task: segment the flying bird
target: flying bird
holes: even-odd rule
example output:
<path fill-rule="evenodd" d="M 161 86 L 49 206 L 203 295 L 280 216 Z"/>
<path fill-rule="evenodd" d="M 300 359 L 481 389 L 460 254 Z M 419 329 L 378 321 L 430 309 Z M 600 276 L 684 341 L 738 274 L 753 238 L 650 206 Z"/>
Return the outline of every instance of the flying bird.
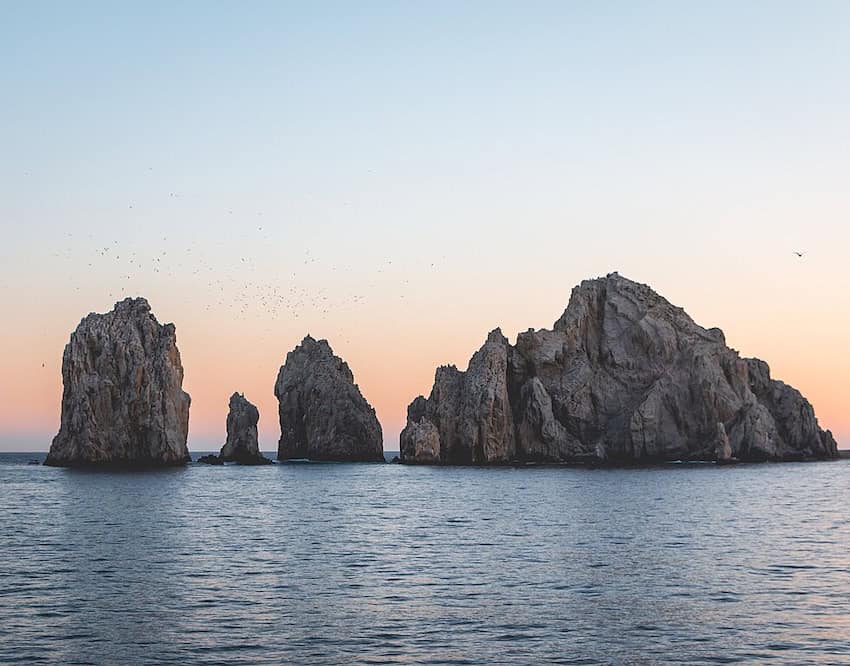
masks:
<path fill-rule="evenodd" d="M 794 251 L 793 254 L 795 254 L 798 258 L 802 258 L 807 253 L 803 252 Z"/>

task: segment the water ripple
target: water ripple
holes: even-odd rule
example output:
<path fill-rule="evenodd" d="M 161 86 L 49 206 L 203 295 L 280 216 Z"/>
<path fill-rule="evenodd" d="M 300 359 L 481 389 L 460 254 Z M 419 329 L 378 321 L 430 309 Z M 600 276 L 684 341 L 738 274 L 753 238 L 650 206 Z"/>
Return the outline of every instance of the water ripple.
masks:
<path fill-rule="evenodd" d="M 41 664 L 443 664 L 721 664 L 766 661 L 776 664 L 850 663 L 850 581 L 846 573 L 850 523 L 840 501 L 849 491 L 848 463 L 656 468 L 626 470 L 413 468 L 394 465 L 280 465 L 254 468 L 194 466 L 145 474 L 72 471 L 26 465 L 31 456 L 0 455 L 0 663 Z"/>

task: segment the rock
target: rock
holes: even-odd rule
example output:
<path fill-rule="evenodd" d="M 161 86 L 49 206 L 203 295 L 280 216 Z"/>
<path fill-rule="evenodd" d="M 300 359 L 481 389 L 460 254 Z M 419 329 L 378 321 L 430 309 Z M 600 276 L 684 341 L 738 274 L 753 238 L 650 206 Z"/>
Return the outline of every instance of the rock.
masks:
<path fill-rule="evenodd" d="M 275 386 L 275 394 L 278 399 L 281 430 L 278 452 L 278 460 L 301 459 L 336 461 L 384 461 L 382 431 L 374 410 L 363 397 L 347 364 L 334 354 L 326 339 L 317 341 L 308 335 L 296 348 L 287 354 L 285 364 L 281 367 Z"/>
<path fill-rule="evenodd" d="M 749 459 L 759 460 L 837 457 L 837 445 L 830 432 L 821 430 L 811 404 L 795 389 L 780 381 L 771 379 L 768 364 L 758 359 L 746 359 L 750 387 L 762 409 L 757 414 L 766 421 L 764 428 L 766 436 L 755 437 L 749 441 L 741 441 L 739 445 Z"/>
<path fill-rule="evenodd" d="M 208 454 L 198 458 L 197 463 L 201 464 L 214 465 L 223 465 L 224 461 L 220 457 L 213 454 Z"/>
<path fill-rule="evenodd" d="M 235 462 L 246 465 L 271 464 L 272 461 L 264 457 L 259 450 L 257 425 L 259 418 L 258 409 L 241 394 L 235 393 L 230 397 L 229 410 L 226 426 L 227 430 L 227 439 L 220 452 L 219 456 L 223 462 Z"/>
<path fill-rule="evenodd" d="M 62 366 L 63 388 L 60 428 L 44 464 L 58 466 L 114 465 L 151 466 L 183 465 L 190 460 L 187 444 L 190 396 L 182 390 L 183 372 L 173 324 L 159 325 L 144 298 L 128 298 L 116 304 L 111 312 L 104 314 L 90 314 L 81 321 L 64 350 Z"/>
<path fill-rule="evenodd" d="M 516 456 L 515 433 L 507 387 L 508 377 L 508 342 L 498 328 L 490 333 L 485 344 L 473 357 L 466 372 L 460 372 L 453 365 L 438 368 L 430 398 L 426 400 L 420 397 L 411 406 L 408 412 L 408 425 L 400 435 L 401 458 L 406 461 L 427 463 L 444 462 L 459 464 L 488 464 L 509 462 Z"/>
<path fill-rule="evenodd" d="M 424 418 L 418 421 L 414 421 L 404 430 L 400 440 L 400 446 L 402 454 L 399 460 L 403 458 L 421 463 L 441 463 L 441 453 L 439 432 L 436 425 L 429 420 Z"/>
<path fill-rule="evenodd" d="M 836 444 L 830 432 L 820 429 L 811 406 L 795 389 L 771 378 L 767 364 L 756 359 L 743 359 L 726 345 L 722 330 L 700 328 L 681 308 L 674 306 L 647 287 L 612 273 L 604 278 L 586 281 L 574 289 L 567 308 L 551 329 L 521 333 L 513 347 L 495 330 L 464 373 L 451 366 L 438 368 L 430 398 L 419 397 L 409 406 L 407 424 L 400 437 L 402 462 L 481 464 L 540 462 L 544 463 L 603 462 L 610 464 L 680 460 L 712 461 L 821 459 L 837 457 Z"/>
<path fill-rule="evenodd" d="M 724 424 L 722 422 L 718 422 L 717 427 L 717 433 L 715 443 L 715 460 L 720 463 L 726 463 L 733 460 L 732 451 L 728 436 L 726 432 Z"/>

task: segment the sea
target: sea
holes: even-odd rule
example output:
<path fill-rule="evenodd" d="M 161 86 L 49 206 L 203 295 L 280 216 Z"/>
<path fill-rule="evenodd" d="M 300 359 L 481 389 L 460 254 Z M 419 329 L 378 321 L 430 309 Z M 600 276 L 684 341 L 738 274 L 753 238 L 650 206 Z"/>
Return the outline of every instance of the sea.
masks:
<path fill-rule="evenodd" d="M 184 468 L 142 472 L 69 470 L 37 466 L 45 454 L 0 454 L 0 663 L 81 665 L 436 664 L 850 664 L 850 461 L 722 466 L 677 464 L 630 469 L 413 467 L 395 464 L 289 463 L 257 467 L 190 465 Z"/>

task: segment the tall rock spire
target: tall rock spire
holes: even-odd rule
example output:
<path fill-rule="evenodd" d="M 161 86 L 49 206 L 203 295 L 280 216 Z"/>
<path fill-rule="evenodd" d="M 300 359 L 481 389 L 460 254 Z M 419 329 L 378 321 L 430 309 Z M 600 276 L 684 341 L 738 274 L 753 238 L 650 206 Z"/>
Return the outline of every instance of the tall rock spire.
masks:
<path fill-rule="evenodd" d="M 287 354 L 285 363 L 280 369 L 275 386 L 275 394 L 278 399 L 281 434 L 278 451 L 278 460 L 305 458 L 315 460 L 358 461 L 384 461 L 382 431 L 374 410 L 364 398 L 354 381 L 353 374 L 345 361 L 335 355 L 326 340 L 315 340 L 308 334 L 297 347 Z"/>
<path fill-rule="evenodd" d="M 116 304 L 111 312 L 104 314 L 90 314 L 81 321 L 64 350 L 62 366 L 63 392 L 60 430 L 53 441 L 45 464 L 58 466 L 121 465 L 155 466 L 184 464 L 190 459 L 187 447 L 190 396 L 182 390 L 183 372 L 173 324 L 159 325 L 145 298 L 128 298 Z"/>

